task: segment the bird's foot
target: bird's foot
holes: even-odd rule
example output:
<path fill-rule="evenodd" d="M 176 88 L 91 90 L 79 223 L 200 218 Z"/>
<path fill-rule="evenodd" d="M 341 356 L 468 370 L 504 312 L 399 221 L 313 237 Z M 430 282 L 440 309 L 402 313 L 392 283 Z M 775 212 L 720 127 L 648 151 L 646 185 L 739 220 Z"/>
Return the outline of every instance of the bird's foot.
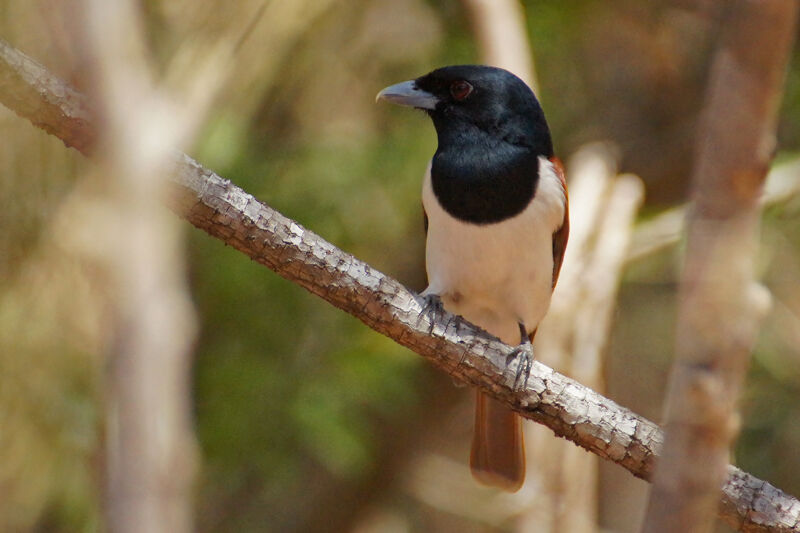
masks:
<path fill-rule="evenodd" d="M 529 341 L 517 346 L 507 357 L 507 364 L 510 364 L 514 359 L 518 360 L 514 383 L 514 390 L 517 391 L 526 388 L 529 376 L 532 369 L 532 365 L 534 358 L 534 354 L 532 345 Z"/>
<path fill-rule="evenodd" d="M 527 385 L 528 380 L 531 371 L 534 358 L 533 346 L 528 336 L 525 326 L 521 323 L 519 324 L 521 337 L 520 344 L 507 356 L 506 363 L 509 366 L 514 359 L 518 360 L 514 383 L 514 391 L 523 390 Z"/>
<path fill-rule="evenodd" d="M 422 295 L 422 308 L 417 321 L 417 328 L 425 317 L 429 322 L 428 333 L 431 334 L 436 322 L 443 318 L 444 314 L 444 307 L 439 295 L 435 294 Z"/>

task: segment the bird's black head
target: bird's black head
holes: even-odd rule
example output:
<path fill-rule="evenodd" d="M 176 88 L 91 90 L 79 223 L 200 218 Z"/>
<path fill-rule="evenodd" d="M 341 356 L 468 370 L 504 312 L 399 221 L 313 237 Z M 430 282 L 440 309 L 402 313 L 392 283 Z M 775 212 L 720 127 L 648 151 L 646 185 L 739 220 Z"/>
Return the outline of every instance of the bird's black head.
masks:
<path fill-rule="evenodd" d="M 461 65 L 440 68 L 416 79 L 388 87 L 378 94 L 379 99 L 424 110 L 432 119 L 437 132 L 439 144 L 432 161 L 431 177 L 434 193 L 445 210 L 458 219 L 478 224 L 495 223 L 511 217 L 524 210 L 535 194 L 538 182 L 540 159 L 553 157 L 551 136 L 540 105 L 531 89 L 518 77 L 500 68 L 474 65 Z"/>
<path fill-rule="evenodd" d="M 526 148 L 542 156 L 551 157 L 553 153 L 551 137 L 543 112 L 532 90 L 521 79 L 509 72 L 500 68 L 478 65 L 459 65 L 440 68 L 416 79 L 387 87 L 377 97 L 398 104 L 422 109 L 430 115 L 438 134 L 440 146 L 450 142 L 459 143 L 471 140 L 476 142 L 505 143 Z"/>

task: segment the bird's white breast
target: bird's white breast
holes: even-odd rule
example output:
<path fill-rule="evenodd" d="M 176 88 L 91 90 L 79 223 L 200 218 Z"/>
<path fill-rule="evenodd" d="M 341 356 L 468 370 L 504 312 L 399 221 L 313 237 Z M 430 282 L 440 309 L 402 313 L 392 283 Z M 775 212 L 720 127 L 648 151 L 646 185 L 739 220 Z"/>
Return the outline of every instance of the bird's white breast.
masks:
<path fill-rule="evenodd" d="M 429 283 L 426 294 L 438 294 L 449 311 L 460 315 L 508 343 L 515 344 L 519 342 L 519 322 L 523 323 L 529 332 L 534 330 L 547 311 L 552 291 L 553 256 L 552 245 L 553 233 L 563 224 L 566 196 L 565 192 L 551 162 L 540 156 L 540 177 L 535 196 L 525 210 L 513 217 L 497 223 L 481 225 L 464 222 L 454 218 L 441 207 L 432 190 L 429 165 L 423 185 L 423 205 L 428 217 L 428 229 L 426 251 L 426 265 Z"/>

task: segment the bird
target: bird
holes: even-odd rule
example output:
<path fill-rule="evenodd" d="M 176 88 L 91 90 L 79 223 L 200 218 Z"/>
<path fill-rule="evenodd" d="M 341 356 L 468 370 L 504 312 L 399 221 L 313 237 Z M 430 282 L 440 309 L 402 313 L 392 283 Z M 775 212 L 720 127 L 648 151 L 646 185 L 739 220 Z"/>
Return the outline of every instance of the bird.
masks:
<path fill-rule="evenodd" d="M 424 313 L 443 308 L 471 322 L 506 343 L 514 346 L 519 369 L 529 373 L 533 358 L 532 343 L 538 326 L 548 309 L 561 267 L 569 235 L 568 193 L 563 164 L 554 154 L 550 131 L 541 106 L 533 91 L 517 76 L 501 68 L 482 65 L 457 65 L 441 67 L 417 78 L 384 88 L 375 99 L 418 109 L 431 117 L 439 144 L 426 170 L 422 186 L 423 217 L 426 234 L 425 263 L 429 284 L 421 294 Z M 523 485 L 526 470 L 521 416 L 500 402 L 478 391 L 475 412 L 475 425 L 470 456 L 471 473 L 478 482 L 515 493 Z"/>

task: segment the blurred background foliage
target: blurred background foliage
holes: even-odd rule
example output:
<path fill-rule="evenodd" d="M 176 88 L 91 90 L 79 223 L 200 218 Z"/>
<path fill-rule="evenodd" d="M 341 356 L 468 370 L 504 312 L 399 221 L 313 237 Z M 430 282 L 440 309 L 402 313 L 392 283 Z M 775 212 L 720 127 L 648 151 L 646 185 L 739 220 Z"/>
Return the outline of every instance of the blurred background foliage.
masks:
<path fill-rule="evenodd" d="M 201 326 L 193 375 L 195 415 L 202 462 L 197 487 L 198 531 L 497 531 L 511 527 L 468 518 L 425 501 L 413 490 L 414 466 L 423 455 L 436 454 L 465 464 L 469 442 L 471 391 L 459 389 L 417 357 L 198 230 L 186 228 L 189 275 Z M 474 39 L 463 5 L 459 1 L 391 0 L 142 0 L 155 68 L 171 86 L 180 87 L 180 75 L 221 44 L 231 46 L 230 74 L 190 154 L 209 167 L 347 251 L 418 290 L 425 286 L 419 187 L 422 173 L 436 143 L 433 129 L 422 114 L 374 104 L 374 95 L 384 86 L 420 75 L 440 65 L 477 61 Z M 93 303 L 104 287 L 74 250 L 82 237 L 69 231 L 69 221 L 88 207 L 71 203 L 89 166 L 85 159 L 4 108 L 0 108 L 0 491 L 0 531 L 94 531 L 101 528 L 104 315 Z M 638 173 L 648 186 L 644 218 L 684 200 L 708 65 L 724 2 L 677 0 L 615 2 L 532 0 L 524 2 L 543 102 L 559 154 L 565 157 L 590 140 L 610 141 L 617 147 L 622 171 Z M 736 451 L 737 464 L 789 492 L 800 495 L 800 349 L 800 202 L 793 200 L 766 211 L 760 273 L 776 299 L 754 357 L 744 401 L 743 432 Z M 621 292 L 607 363 L 608 396 L 657 421 L 672 350 L 677 249 L 631 264 Z M 80 88 L 84 83 L 80 58 L 69 50 L 71 5 L 54 0 L 1 0 L 0 36 Z M 643 483 L 611 464 L 601 472 L 601 526 L 611 531 L 635 531 L 644 499 Z M 795 50 L 780 118 L 778 159 L 796 158 L 800 149 L 800 54 Z"/>

